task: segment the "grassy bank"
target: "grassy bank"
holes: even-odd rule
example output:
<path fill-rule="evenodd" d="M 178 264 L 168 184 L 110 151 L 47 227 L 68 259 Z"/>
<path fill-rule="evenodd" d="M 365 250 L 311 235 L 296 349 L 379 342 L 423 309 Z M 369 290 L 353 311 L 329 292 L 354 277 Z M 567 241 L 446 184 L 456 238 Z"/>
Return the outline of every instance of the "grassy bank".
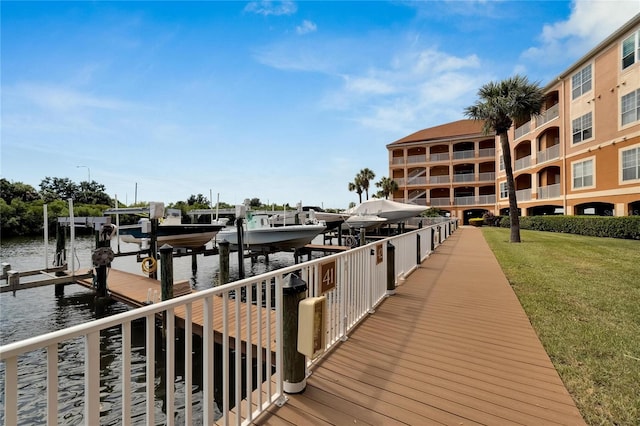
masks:
<path fill-rule="evenodd" d="M 587 423 L 591 425 L 640 425 L 640 242 L 533 231 L 522 231 L 522 244 L 509 244 L 509 229 L 483 228 L 484 235 L 521 302 L 551 359 Z"/>

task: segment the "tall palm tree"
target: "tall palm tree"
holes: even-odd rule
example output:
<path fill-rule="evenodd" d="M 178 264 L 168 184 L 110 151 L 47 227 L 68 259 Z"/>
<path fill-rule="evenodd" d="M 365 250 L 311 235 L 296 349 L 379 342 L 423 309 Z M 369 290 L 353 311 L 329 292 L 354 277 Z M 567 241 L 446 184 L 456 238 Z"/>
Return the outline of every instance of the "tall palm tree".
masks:
<path fill-rule="evenodd" d="M 368 191 L 370 186 L 370 181 L 374 179 L 375 177 L 375 173 L 371 170 L 368 168 L 363 168 L 359 173 L 360 178 L 362 187 L 366 194 L 366 199 L 368 200 L 369 199 L 369 195 Z"/>
<path fill-rule="evenodd" d="M 382 189 L 377 193 L 382 196 L 386 199 L 397 190 L 399 189 L 398 185 L 396 181 L 390 178 L 386 177 L 382 177 L 375 185 Z"/>
<path fill-rule="evenodd" d="M 348 190 L 352 192 L 354 191 L 358 193 L 359 199 L 359 203 L 362 203 L 362 196 L 363 188 L 361 179 L 359 175 L 356 175 L 356 176 L 353 182 L 349 182 L 348 186 Z"/>
<path fill-rule="evenodd" d="M 514 123 L 528 121 L 532 115 L 539 114 L 544 102 L 544 92 L 537 82 L 531 83 L 525 76 L 517 75 L 499 82 L 490 82 L 482 86 L 478 92 L 479 100 L 473 105 L 466 108 L 464 113 L 471 119 L 484 121 L 484 129 L 485 135 L 494 132 L 499 137 L 502 150 L 507 183 L 509 203 L 509 214 L 511 230 L 510 235 L 510 242 L 520 242 L 520 227 L 511 156 L 509 141 L 507 132 Z"/>

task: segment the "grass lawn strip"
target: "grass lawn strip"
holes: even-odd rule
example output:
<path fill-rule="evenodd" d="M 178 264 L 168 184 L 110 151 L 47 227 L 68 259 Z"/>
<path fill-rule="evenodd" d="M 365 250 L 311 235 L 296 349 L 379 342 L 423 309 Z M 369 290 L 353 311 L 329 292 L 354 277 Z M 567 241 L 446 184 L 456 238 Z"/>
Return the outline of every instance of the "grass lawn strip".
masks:
<path fill-rule="evenodd" d="M 500 228 L 483 228 L 483 233 L 520 301 L 547 352 L 587 423 L 591 425 L 640 425 L 640 241 L 588 237 L 566 234 L 521 230 L 522 243 L 509 243 L 509 230 Z"/>

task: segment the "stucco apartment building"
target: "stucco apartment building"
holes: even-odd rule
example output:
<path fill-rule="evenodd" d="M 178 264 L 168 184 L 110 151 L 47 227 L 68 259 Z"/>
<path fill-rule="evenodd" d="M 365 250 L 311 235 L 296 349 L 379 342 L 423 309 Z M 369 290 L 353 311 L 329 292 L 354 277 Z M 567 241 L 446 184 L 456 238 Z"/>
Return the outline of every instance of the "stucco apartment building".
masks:
<path fill-rule="evenodd" d="M 640 215 L 640 13 L 545 87 L 546 98 L 542 113 L 528 121 L 514 124 L 509 133 L 518 205 L 523 216 L 545 214 Z M 470 120 L 461 120 L 419 131 L 387 145 L 389 160 L 389 176 L 398 183 L 399 189 L 393 195 L 393 200 L 435 207 L 467 221 L 470 217 L 480 217 L 485 211 L 504 215 L 508 208 L 506 181 L 499 140 L 493 135 L 483 135 L 481 123 Z"/>

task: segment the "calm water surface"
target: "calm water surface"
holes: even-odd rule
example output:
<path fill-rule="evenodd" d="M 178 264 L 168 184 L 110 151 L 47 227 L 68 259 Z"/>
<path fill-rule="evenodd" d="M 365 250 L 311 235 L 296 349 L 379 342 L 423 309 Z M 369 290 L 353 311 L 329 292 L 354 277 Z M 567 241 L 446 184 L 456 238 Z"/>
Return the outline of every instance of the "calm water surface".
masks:
<path fill-rule="evenodd" d="M 55 297 L 53 286 L 0 294 L 0 344 L 7 344 L 97 319 L 91 291 L 77 285 L 66 285 L 63 297 Z M 82 363 L 77 361 L 84 356 L 84 344 L 81 338 L 59 345 L 59 425 L 83 425 L 83 410 L 84 376 Z M 18 399 L 20 424 L 46 424 L 46 351 L 36 351 L 19 358 L 19 382 Z M 101 424 L 112 425 L 120 424 L 121 364 L 120 327 L 101 332 Z M 0 262 L 9 263 L 14 270 L 23 271 L 45 268 L 45 249 L 43 239 L 13 238 L 0 241 Z M 132 339 L 132 375 L 133 385 L 132 414 L 134 424 L 143 424 L 145 420 L 145 328 L 142 322 L 133 326 Z M 174 280 L 189 279 L 194 289 L 204 289 L 217 285 L 219 269 L 218 256 L 198 256 L 198 270 L 193 274 L 191 256 L 174 258 Z M 257 264 L 245 259 L 245 274 L 249 276 L 292 265 L 293 253 L 277 253 L 271 256 L 267 265 L 261 256 Z M 94 236 L 76 237 L 74 258 L 76 270 L 85 271 L 91 267 L 91 253 L 95 245 Z M 134 255 L 114 258 L 113 268 L 144 275 Z M 156 424 L 163 424 L 165 420 L 162 397 L 165 385 L 156 378 Z M 195 419 L 201 414 L 202 397 L 199 383 L 194 383 L 193 391 Z M 4 363 L 0 363 L 0 423 L 4 423 Z M 131 309 L 117 302 L 106 307 L 103 317 Z M 164 355 L 161 348 L 156 348 L 156 377 L 162 376 Z M 178 364 L 176 371 L 176 398 L 184 392 L 184 380 Z M 232 253 L 230 259 L 230 280 L 238 278 L 237 255 Z M 176 424 L 182 424 L 183 401 L 177 399 L 176 404 Z M 52 238 L 47 247 L 49 263 L 53 262 L 56 242 Z M 137 250 L 137 245 L 120 243 L 119 251 L 125 252 Z M 67 256 L 70 268 L 70 244 L 67 240 Z M 197 353 L 194 359 L 194 368 L 198 368 Z M 113 251 L 118 251 L 116 242 L 112 241 Z M 30 279 L 22 278 L 21 283 Z"/>

